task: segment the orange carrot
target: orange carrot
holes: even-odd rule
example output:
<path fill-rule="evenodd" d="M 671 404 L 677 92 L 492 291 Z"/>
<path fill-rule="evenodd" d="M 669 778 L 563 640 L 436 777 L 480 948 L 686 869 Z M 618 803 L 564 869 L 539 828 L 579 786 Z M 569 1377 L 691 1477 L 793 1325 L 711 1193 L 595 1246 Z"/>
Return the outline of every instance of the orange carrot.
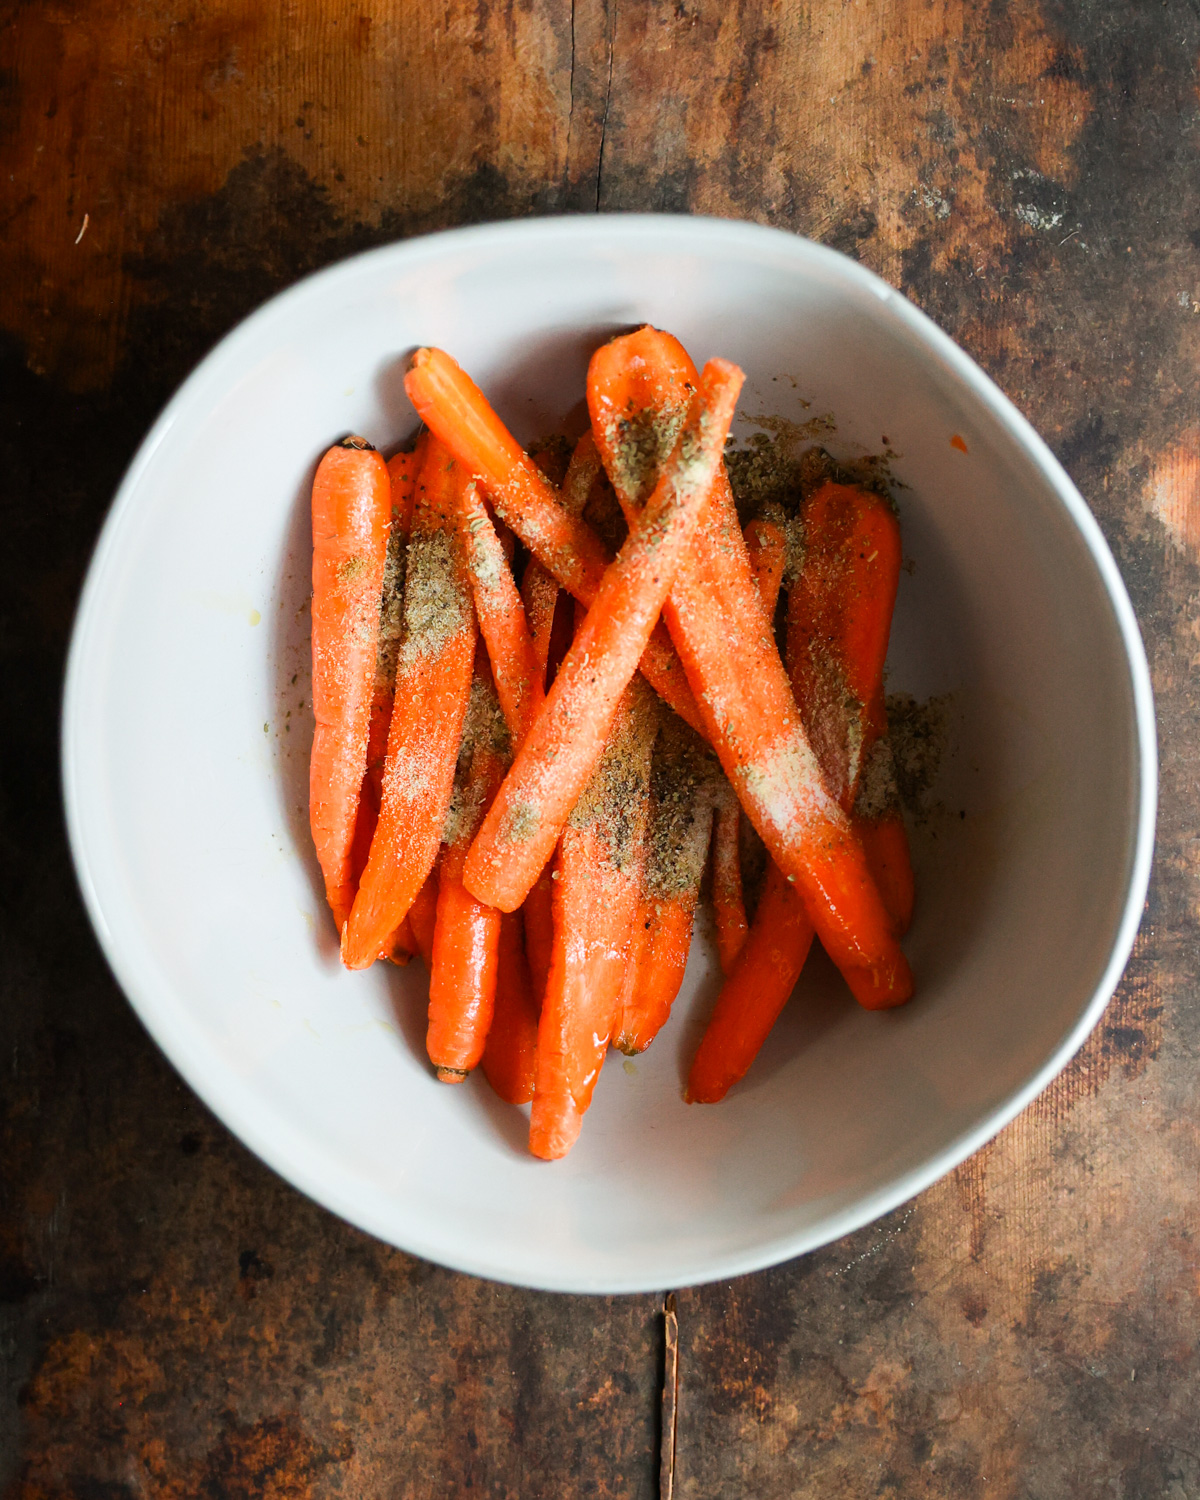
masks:
<path fill-rule="evenodd" d="M 380 800 L 398 657 L 403 631 L 403 600 L 407 542 L 411 526 L 415 488 L 424 456 L 426 440 L 423 434 L 413 452 L 396 454 L 388 461 L 391 501 L 387 553 L 382 586 L 382 597 L 368 748 L 367 773 L 372 782 L 376 817 Z"/>
<path fill-rule="evenodd" d="M 630 929 L 637 905 L 636 851 L 645 832 L 629 814 L 631 808 L 644 809 L 654 725 L 643 690 L 635 680 L 624 691 L 604 752 L 564 830 L 555 860 L 553 957 L 538 1029 L 535 1090 L 531 1117 L 530 1148 L 534 1155 L 551 1160 L 565 1155 L 577 1137 L 596 1082 L 615 1021 Z"/>
<path fill-rule="evenodd" d="M 554 886 L 552 862 L 548 862 L 529 892 L 520 909 L 523 917 L 526 955 L 534 994 L 539 1004 L 545 992 L 553 952 L 553 900 Z"/>
<path fill-rule="evenodd" d="M 898 935 L 903 936 L 910 926 L 915 902 L 915 883 L 906 828 L 892 778 L 886 802 L 876 816 L 874 804 L 866 801 L 862 790 L 855 806 L 854 819 L 871 871 Z M 880 745 L 890 754 L 886 739 Z"/>
<path fill-rule="evenodd" d="M 522 933 L 522 921 L 520 913 L 502 914 L 500 932 L 494 1012 L 482 1060 L 483 1071 L 494 1091 L 507 1102 L 517 1104 L 529 1103 L 534 1093 L 539 1008 L 532 988 Z"/>
<path fill-rule="evenodd" d="M 543 689 L 551 685 L 547 670 L 550 663 L 556 610 L 560 594 L 558 582 L 536 557 L 530 557 L 520 587 Z M 594 480 L 602 471 L 597 450 L 590 433 L 586 433 L 576 445 L 567 468 L 561 495 L 561 503 L 570 516 L 581 516 Z"/>
<path fill-rule="evenodd" d="M 889 500 L 869 491 L 828 481 L 806 499 L 801 513 L 805 543 L 805 563 L 788 594 L 788 667 L 801 713 L 827 782 L 851 815 L 897 932 L 904 932 L 911 916 L 913 883 L 906 836 L 894 789 L 884 695 L 884 667 L 902 559 L 899 524 Z"/>
<path fill-rule="evenodd" d="M 510 739 L 489 674 L 477 666 L 463 731 L 459 778 L 444 834 L 446 845 L 441 862 L 429 992 L 427 1052 L 441 1082 L 459 1082 L 478 1064 L 484 1049 L 494 1006 L 501 924 L 499 911 L 475 899 L 462 884 L 462 869 L 467 850 L 485 810 L 503 779 L 510 755 Z"/>
<path fill-rule="evenodd" d="M 818 762 L 809 743 L 771 632 L 760 609 L 742 552 L 731 495 L 719 475 L 712 508 L 723 513 L 730 546 L 704 568 L 694 567 L 677 591 L 674 621 L 687 648 L 686 661 L 697 682 L 705 684 L 702 702 L 714 746 L 742 804 L 781 870 L 796 883 L 824 946 L 861 1004 L 871 1009 L 892 1007 L 912 997 L 912 977 L 850 820 L 825 785 Z M 730 652 L 730 620 L 743 627 L 734 652 Z"/>
<path fill-rule="evenodd" d="M 522 746 L 467 858 L 464 881 L 473 893 L 504 911 L 519 907 L 550 856 L 570 810 L 599 759 L 616 704 L 633 675 L 673 577 L 708 500 L 743 376 L 725 361 L 712 361 L 707 367 L 672 454 L 651 497 L 637 517 L 622 550 L 609 569 L 538 716 Z"/>
<path fill-rule="evenodd" d="M 761 518 L 750 521 L 743 530 L 747 556 L 756 590 L 768 620 L 773 621 L 785 567 L 787 545 L 784 530 L 770 519 Z"/>
<path fill-rule="evenodd" d="M 839 788 L 844 808 L 862 800 L 863 763 L 887 747 L 879 735 L 887 727 L 882 695 L 884 662 L 901 556 L 898 526 L 887 501 L 863 491 L 826 483 L 805 505 L 805 565 L 790 591 L 788 609 L 789 665 L 798 700 L 815 744 L 822 747 L 826 781 Z M 741 960 L 721 994 L 691 1071 L 689 1098 L 714 1103 L 746 1072 L 796 982 L 811 943 L 812 929 L 793 892 L 774 867 Z M 853 817 L 882 897 L 899 930 L 912 906 L 912 877 L 902 820 L 858 815 Z M 890 764 L 868 780 L 890 785 Z"/>
<path fill-rule="evenodd" d="M 529 559 L 520 591 L 528 624 L 525 631 L 533 654 L 535 688 L 528 700 L 539 706 L 544 694 L 552 645 L 555 613 L 560 592 L 558 583 L 535 557 Z M 552 870 L 546 865 L 522 905 L 524 936 L 523 958 L 536 1003 L 540 1004 L 549 971 L 552 944 Z M 592 484 L 600 470 L 599 457 L 589 434 L 584 435 L 574 449 L 563 484 L 562 503 L 570 515 L 581 514 Z M 479 608 L 479 587 L 475 591 L 481 629 L 487 638 L 488 624 L 484 609 Z M 498 641 L 495 650 L 488 640 L 499 689 L 501 679 L 495 658 L 502 648 Z M 519 742 L 528 726 L 525 722 L 518 729 L 509 718 L 509 725 Z M 521 633 L 520 623 L 512 625 L 513 637 Z M 540 456 L 533 461 L 543 468 Z"/>
<path fill-rule="evenodd" d="M 544 691 L 548 685 L 547 671 L 555 613 L 560 591 L 557 581 L 535 557 L 529 557 L 521 584 L 521 597 L 525 611 L 540 683 Z"/>
<path fill-rule="evenodd" d="M 465 487 L 461 493 L 460 528 L 469 568 L 479 630 L 485 640 L 497 694 L 506 722 L 516 744 L 522 742 L 544 698 L 544 668 L 539 675 L 539 665 L 522 602 L 501 542 L 474 484 Z"/>
<path fill-rule="evenodd" d="M 746 940 L 748 928 L 742 880 L 740 846 L 741 809 L 735 795 L 723 775 L 716 791 L 712 843 L 712 897 L 716 926 L 717 944 L 722 973 L 730 974 Z"/>
<path fill-rule="evenodd" d="M 354 899 L 353 845 L 362 785 L 366 767 L 390 509 L 390 488 L 385 461 L 363 438 L 349 437 L 323 455 L 313 483 L 312 699 L 316 724 L 310 761 L 310 826 L 334 919 L 341 933 Z"/>
<path fill-rule="evenodd" d="M 548 688 L 574 636 L 570 613 L 560 607 L 561 596 L 558 583 L 536 557 L 529 558 L 521 590 L 534 647 L 541 685 Z M 522 904 L 526 955 L 533 992 L 539 1007 L 544 994 L 550 967 L 553 942 L 553 872 L 548 861 Z M 599 456 L 590 433 L 585 433 L 574 448 L 562 486 L 562 504 L 569 515 L 581 516 L 593 483 L 601 470 Z M 563 631 L 561 646 L 555 619 Z"/>
<path fill-rule="evenodd" d="M 774 864 L 770 865 L 755 922 L 730 977 L 725 981 L 689 1073 L 686 1095 L 689 1102 L 717 1103 L 748 1070 L 797 982 L 813 939 L 813 929 L 795 887 L 791 885 Z"/>
<path fill-rule="evenodd" d="M 646 1050 L 668 1018 L 682 982 L 690 949 L 694 916 L 706 857 L 713 814 L 712 783 L 720 775 L 706 746 L 677 717 L 664 715 L 652 761 L 650 817 L 642 891 L 632 931 L 615 1046 L 632 1055 Z"/>
<path fill-rule="evenodd" d="M 692 551 L 676 575 L 663 614 L 694 691 L 707 734 L 743 806 L 784 874 L 797 885 L 825 946 L 861 1004 L 870 1009 L 900 1004 L 912 995 L 911 974 L 850 821 L 825 786 L 755 587 L 723 465 Z M 623 508 L 636 517 L 646 443 L 633 441 L 634 416 L 644 425 L 648 407 L 627 411 L 630 389 L 647 386 L 648 378 L 636 368 L 635 359 L 652 372 L 651 389 L 679 390 L 678 342 L 645 328 L 596 352 L 589 369 L 588 400 L 598 446 Z M 667 401 L 664 423 L 673 420 L 678 400 Z"/>
<path fill-rule="evenodd" d="M 723 974 L 729 975 L 746 940 L 748 929 L 742 881 L 740 849 L 741 808 L 727 781 L 722 776 L 717 783 L 712 845 L 712 893 L 719 957 Z M 757 592 L 768 620 L 773 621 L 786 558 L 786 536 L 781 527 L 766 518 L 750 521 L 744 529 L 748 557 Z"/>
<path fill-rule="evenodd" d="M 399 650 L 403 632 L 403 589 L 407 542 L 410 530 L 416 484 L 424 459 L 427 435 L 422 431 L 412 452 L 396 453 L 387 463 L 391 492 L 391 519 L 383 581 L 379 635 L 368 745 L 367 764 L 360 805 L 358 837 L 362 843 L 356 882 L 365 866 L 378 817 Z M 403 966 L 418 949 L 407 916 L 385 942 L 381 955 Z"/>
<path fill-rule="evenodd" d="M 468 578 L 456 527 L 461 490 L 470 480 L 436 441 L 430 441 L 418 486 L 406 571 L 404 608 L 405 632 L 398 663 L 380 813 L 368 860 L 343 936 L 342 955 L 348 968 L 365 968 L 376 958 L 389 935 L 404 918 L 436 858 L 453 787 L 455 767 L 470 686 L 476 631 Z"/>
<path fill-rule="evenodd" d="M 409 924 L 416 952 L 419 952 L 428 967 L 432 967 L 437 904 L 440 879 L 440 854 L 432 870 L 415 897 L 406 920 Z"/>
<path fill-rule="evenodd" d="M 851 806 L 866 756 L 887 725 L 883 696 L 883 672 L 902 557 L 898 522 L 888 500 L 869 491 L 828 481 L 806 499 L 801 514 L 805 543 L 804 564 L 789 591 L 788 628 L 788 667 L 827 783 L 843 802 Z"/>
<path fill-rule="evenodd" d="M 447 354 L 435 348 L 423 348 L 415 353 L 405 384 L 410 399 L 425 422 L 470 473 L 478 476 L 498 513 L 560 584 L 589 607 L 598 593 L 608 561 L 603 545 L 583 520 L 569 514 L 546 479 L 501 422 L 473 382 Z M 641 670 L 658 692 L 688 723 L 699 724 L 699 714 L 680 663 L 664 632 L 659 629 L 647 642 Z"/>

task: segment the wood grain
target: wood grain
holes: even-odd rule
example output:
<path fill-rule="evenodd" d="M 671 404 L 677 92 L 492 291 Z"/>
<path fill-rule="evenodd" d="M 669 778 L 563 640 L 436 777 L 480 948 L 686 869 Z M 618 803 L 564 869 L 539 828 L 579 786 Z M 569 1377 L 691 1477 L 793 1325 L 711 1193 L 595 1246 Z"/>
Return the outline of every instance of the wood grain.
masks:
<path fill-rule="evenodd" d="M 540 1296 L 457 1277 L 376 1245 L 306 1202 L 247 1155 L 187 1092 L 141 1033 L 103 965 L 76 897 L 58 814 L 56 719 L 62 659 L 79 580 L 113 486 L 156 410 L 204 349 L 256 303 L 303 273 L 363 246 L 440 225 L 539 212 L 650 209 L 739 215 L 809 233 L 861 258 L 916 299 L 978 358 L 1053 444 L 1097 514 L 1133 595 L 1155 678 L 1163 765 L 1158 855 L 1146 920 L 1120 993 L 1074 1065 L 990 1147 L 891 1217 L 807 1259 L 723 1286 L 678 1290 L 674 1494 L 1052 1500 L 1200 1495 L 1200 1260 L 1197 982 L 1200 977 L 1200 739 L 1195 674 L 1200 658 L 1200 14 L 1187 0 L 1051 0 L 1011 7 L 985 0 L 645 0 L 374 2 L 25 0 L 0 29 L 4 548 L 0 550 L 0 1061 L 0 1493 L 15 1500 L 333 1496 L 653 1496 L 659 1487 L 665 1338 L 662 1297 L 598 1300 Z"/>

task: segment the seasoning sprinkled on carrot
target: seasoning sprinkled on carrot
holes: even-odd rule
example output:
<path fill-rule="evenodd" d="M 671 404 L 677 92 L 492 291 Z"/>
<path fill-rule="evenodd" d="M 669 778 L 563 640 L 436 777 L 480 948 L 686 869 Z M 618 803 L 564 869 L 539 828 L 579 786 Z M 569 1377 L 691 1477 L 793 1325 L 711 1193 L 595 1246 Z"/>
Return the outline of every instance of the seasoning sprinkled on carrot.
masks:
<path fill-rule="evenodd" d="M 885 497 L 862 488 L 826 482 L 807 498 L 801 512 L 805 562 L 789 591 L 787 637 L 788 666 L 797 702 L 828 785 L 852 817 L 874 877 L 898 932 L 905 931 L 911 918 L 913 883 L 906 835 L 892 777 L 884 689 L 884 669 L 902 561 L 901 530 L 893 507 Z"/>
<path fill-rule="evenodd" d="M 368 860 L 343 936 L 343 960 L 349 968 L 366 967 L 377 957 L 388 936 L 404 918 L 436 858 L 453 787 L 454 771 L 470 687 L 476 628 L 465 564 L 456 526 L 461 489 L 470 482 L 439 443 L 430 441 L 418 486 L 407 563 L 404 600 L 405 632 L 398 663 L 380 813 Z"/>
<path fill-rule="evenodd" d="M 629 934 L 638 901 L 637 856 L 642 840 L 654 722 L 642 687 L 634 679 L 624 693 L 603 754 L 563 832 L 556 857 L 554 891 L 554 943 L 551 968 L 539 1024 L 530 1141 L 531 1153 L 547 1160 L 565 1156 L 576 1139 L 598 1077 L 616 1018 Z"/>
<path fill-rule="evenodd" d="M 598 760 L 619 697 L 631 679 L 668 590 L 710 494 L 743 376 L 725 361 L 712 361 L 706 368 L 685 423 L 655 489 L 638 516 L 619 555 L 609 569 L 540 712 L 523 744 L 467 858 L 464 882 L 479 898 L 508 911 L 520 905 L 550 856 L 569 811 Z"/>
<path fill-rule="evenodd" d="M 663 613 L 694 690 L 707 734 L 742 805 L 785 875 L 796 883 L 825 946 L 862 1005 L 877 1009 L 901 1003 L 912 995 L 912 977 L 849 820 L 827 789 L 795 704 L 789 682 L 755 586 L 723 465 L 717 474 L 696 544 L 675 576 Z M 640 446 L 632 452 L 616 414 L 629 384 L 621 369 L 653 354 L 654 330 L 642 329 L 599 350 L 589 369 L 588 399 L 598 446 L 626 514 L 637 515 L 637 494 L 629 475 Z M 679 362 L 674 347 L 664 351 L 657 365 L 675 380 Z M 673 420 L 670 402 L 663 421 Z M 653 416 L 649 400 L 644 415 Z"/>
<path fill-rule="evenodd" d="M 585 605 L 591 605 L 600 587 L 608 561 L 603 545 L 583 520 L 570 514 L 542 473 L 500 421 L 475 384 L 443 350 L 425 347 L 414 354 L 405 384 L 410 399 L 425 422 L 470 473 L 478 476 L 498 513 L 560 584 Z M 664 632 L 659 631 L 648 640 L 641 669 L 656 690 L 688 723 L 699 724 L 698 713 L 680 663 Z"/>
<path fill-rule="evenodd" d="M 615 1046 L 630 1055 L 645 1051 L 668 1019 L 686 970 L 694 919 L 706 859 L 713 814 L 712 786 L 721 775 L 707 746 L 677 717 L 664 712 L 652 762 L 650 786 L 650 815 L 641 895 L 632 935 Z"/>
<path fill-rule="evenodd" d="M 496 690 L 507 725 L 517 744 L 523 740 L 544 698 L 544 670 L 539 674 L 538 661 L 522 602 L 501 542 L 474 483 L 461 491 L 460 523 L 480 631 L 487 645 Z"/>
<path fill-rule="evenodd" d="M 510 738 L 489 673 L 477 662 L 459 755 L 459 774 L 443 834 L 445 847 L 441 862 L 429 992 L 427 1051 L 441 1081 L 458 1082 L 477 1065 L 483 1053 L 494 1005 L 501 926 L 500 912 L 474 898 L 461 883 L 466 851 L 500 783 L 510 758 Z"/>

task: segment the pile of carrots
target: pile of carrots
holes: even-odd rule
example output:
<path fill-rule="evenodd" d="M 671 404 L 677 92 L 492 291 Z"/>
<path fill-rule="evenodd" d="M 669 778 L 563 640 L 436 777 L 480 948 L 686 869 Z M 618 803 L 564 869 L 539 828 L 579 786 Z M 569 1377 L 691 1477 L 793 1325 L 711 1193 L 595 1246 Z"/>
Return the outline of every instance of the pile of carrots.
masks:
<path fill-rule="evenodd" d="M 405 388 L 424 425 L 413 449 L 386 461 L 364 440 L 351 436 L 325 453 L 314 480 L 312 832 L 348 968 L 421 954 L 431 968 L 427 1052 L 440 1080 L 457 1083 L 478 1065 L 506 1101 L 531 1104 L 530 1151 L 551 1160 L 573 1146 L 610 1042 L 630 1054 L 646 1048 L 666 1021 L 684 975 L 701 881 L 708 863 L 724 984 L 690 1072 L 688 1099 L 713 1103 L 745 1074 L 792 989 L 816 934 L 863 1007 L 890 1008 L 912 996 L 912 977 L 898 941 L 911 919 L 913 884 L 905 831 L 889 777 L 883 670 L 901 560 L 898 521 L 886 497 L 830 480 L 808 496 L 797 519 L 763 516 L 740 528 L 723 457 L 743 372 L 718 358 L 698 372 L 680 342 L 647 326 L 598 348 L 587 371 L 589 426 L 560 477 L 522 450 L 465 372 L 444 351 L 424 347 L 412 359 Z M 758 832 L 770 857 L 760 900 L 747 923 L 739 850 L 744 819 Z M 609 486 L 629 529 L 614 557 L 584 516 L 590 500 Z M 786 573 L 786 630 L 774 626 Z"/>

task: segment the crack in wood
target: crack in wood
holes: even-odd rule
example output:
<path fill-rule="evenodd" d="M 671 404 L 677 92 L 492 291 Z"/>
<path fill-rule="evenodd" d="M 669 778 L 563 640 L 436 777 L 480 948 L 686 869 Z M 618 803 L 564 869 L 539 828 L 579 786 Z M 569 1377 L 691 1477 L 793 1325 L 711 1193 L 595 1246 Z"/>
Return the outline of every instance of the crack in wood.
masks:
<path fill-rule="evenodd" d="M 595 211 L 599 212 L 601 208 L 602 177 L 608 118 L 612 92 L 616 19 L 616 5 L 614 0 L 611 7 L 606 7 L 607 73 L 606 88 L 601 121 L 600 138 L 597 162 L 595 205 Z"/>
<path fill-rule="evenodd" d="M 663 1366 L 659 1476 L 659 1500 L 674 1500 L 677 1441 L 679 1380 L 679 1354 L 677 1305 L 675 1293 L 666 1294 L 663 1306 L 664 1330 L 664 1357 Z"/>

